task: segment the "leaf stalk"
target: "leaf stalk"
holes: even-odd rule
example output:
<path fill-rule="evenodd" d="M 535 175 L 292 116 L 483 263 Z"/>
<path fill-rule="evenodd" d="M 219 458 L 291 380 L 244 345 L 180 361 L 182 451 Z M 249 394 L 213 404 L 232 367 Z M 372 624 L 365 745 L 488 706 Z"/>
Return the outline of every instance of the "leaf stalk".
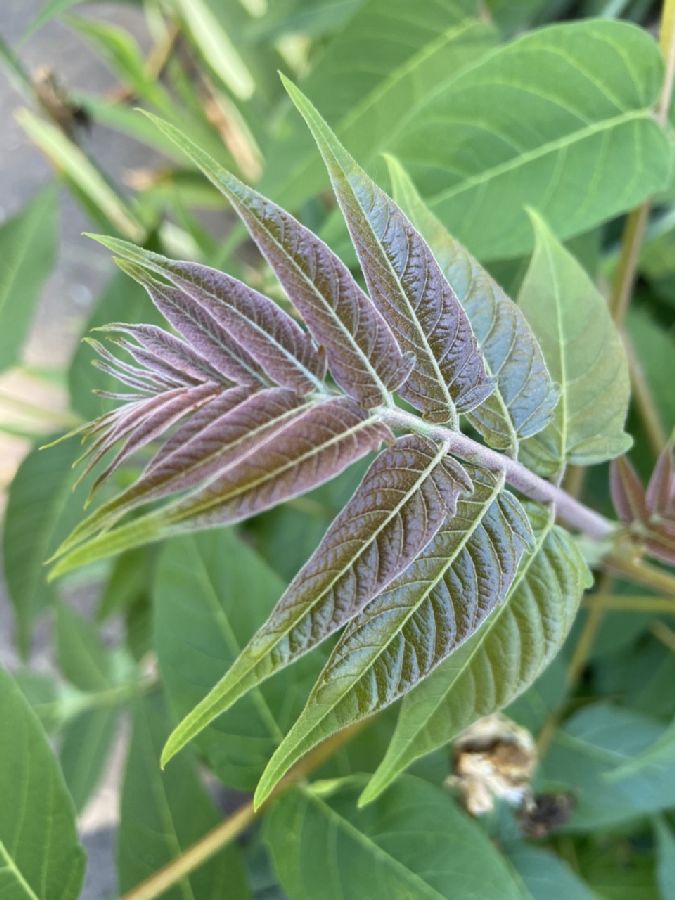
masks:
<path fill-rule="evenodd" d="M 487 468 L 492 471 L 503 473 L 507 482 L 527 497 L 538 502 L 554 505 L 557 517 L 570 528 L 581 532 L 596 540 L 606 540 L 612 536 L 616 527 L 613 522 L 581 503 L 561 488 L 536 475 L 518 461 L 489 448 L 458 431 L 425 422 L 415 415 L 399 409 L 380 408 L 378 412 L 381 420 L 392 427 L 410 430 L 447 442 L 450 451 L 465 461 Z"/>

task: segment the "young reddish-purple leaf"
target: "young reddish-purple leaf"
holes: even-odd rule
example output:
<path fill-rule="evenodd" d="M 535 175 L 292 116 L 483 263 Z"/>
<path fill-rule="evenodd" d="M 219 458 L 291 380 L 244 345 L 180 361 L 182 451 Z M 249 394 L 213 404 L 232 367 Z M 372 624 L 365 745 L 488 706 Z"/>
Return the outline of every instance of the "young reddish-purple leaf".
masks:
<path fill-rule="evenodd" d="M 388 428 L 349 399 L 343 397 L 314 403 L 290 418 L 284 427 L 263 438 L 237 463 L 192 492 L 128 523 L 111 528 L 71 549 L 83 537 L 74 533 L 56 554 L 62 557 L 51 573 L 54 577 L 80 565 L 178 533 L 238 522 L 312 489 L 337 475 L 354 462 L 393 438 Z"/>
<path fill-rule="evenodd" d="M 467 315 L 440 269 L 428 245 L 400 209 L 369 177 L 344 148 L 309 100 L 289 80 L 283 79 L 288 93 L 310 128 L 326 164 L 334 190 L 351 235 L 372 299 L 392 328 L 401 347 L 415 356 L 415 369 L 400 389 L 400 394 L 434 421 L 456 421 L 456 412 L 467 412 L 480 404 L 494 391 L 494 382 L 489 378 Z"/>
<path fill-rule="evenodd" d="M 280 385 L 306 393 L 321 388 L 325 372 L 325 361 L 307 332 L 272 300 L 233 277 L 209 267 L 190 262 L 172 260 L 117 238 L 96 237 L 99 241 L 119 256 L 134 264 L 141 266 L 167 279 L 197 302 L 255 359 L 271 379 Z"/>
<path fill-rule="evenodd" d="M 125 416 L 123 412 L 119 418 L 119 426 L 109 431 L 105 438 L 97 441 L 89 450 L 90 456 L 88 471 L 119 441 L 123 441 L 122 445 L 113 459 L 97 477 L 92 488 L 92 494 L 109 475 L 116 470 L 134 453 L 141 449 L 160 436 L 174 424 L 197 410 L 221 390 L 219 385 L 207 382 L 201 385 L 181 388 L 163 393 L 139 404 L 137 409 L 130 409 Z"/>
<path fill-rule="evenodd" d="M 645 538 L 644 543 L 645 548 L 650 555 L 659 560 L 671 566 L 675 566 L 675 518 L 668 520 L 664 520 L 657 525 L 650 529 L 648 537 Z"/>
<path fill-rule="evenodd" d="M 375 713 L 409 692 L 480 627 L 484 620 L 504 598 L 515 575 L 521 555 L 533 539 L 526 513 L 513 495 L 503 490 L 503 479 L 473 467 L 467 467 L 475 487 L 472 496 L 460 499 L 455 516 L 448 519 L 424 552 L 349 624 L 326 664 L 301 715 L 271 759 L 256 792 L 256 806 L 264 801 L 279 779 L 298 758 L 329 735 Z"/>
<path fill-rule="evenodd" d="M 625 455 L 611 461 L 610 470 L 610 489 L 614 507 L 621 520 L 628 525 L 635 521 L 646 522 L 649 515 L 646 504 L 645 491 L 641 480 L 635 469 Z"/>
<path fill-rule="evenodd" d="M 138 479 L 124 491 L 100 507 L 75 530 L 64 546 L 71 546 L 74 540 L 80 540 L 103 528 L 108 528 L 124 514 L 142 504 L 196 488 L 240 462 L 249 454 L 257 452 L 261 444 L 287 425 L 290 419 L 309 408 L 311 401 L 303 400 L 296 392 L 281 388 L 271 388 L 251 394 L 250 387 L 240 386 L 220 394 L 217 405 L 211 406 L 196 419 L 185 423 L 182 440 L 172 441 L 171 449 L 154 458 Z"/>
<path fill-rule="evenodd" d="M 144 359 L 149 367 L 149 372 L 154 375 L 164 373 L 165 378 L 179 378 L 181 383 L 189 384 L 212 380 L 230 387 L 232 381 L 226 378 L 190 345 L 180 338 L 157 326 L 142 324 L 112 323 L 93 330 L 130 337 L 145 353 Z"/>
<path fill-rule="evenodd" d="M 661 516 L 675 516 L 675 474 L 673 464 L 673 444 L 670 440 L 660 453 L 648 485 L 646 493 L 646 507 L 650 514 Z"/>
<path fill-rule="evenodd" d="M 353 496 L 331 525 L 316 551 L 293 580 L 266 622 L 257 632 L 223 678 L 180 724 L 167 742 L 166 760 L 218 715 L 227 709 L 246 692 L 323 641 L 356 615 L 420 554 L 455 510 L 460 494 L 472 492 L 471 482 L 463 467 L 446 455 L 447 447 L 418 436 L 405 436 L 383 451 L 373 463 Z"/>
<path fill-rule="evenodd" d="M 171 325 L 178 330 L 198 354 L 226 378 L 240 384 L 267 384 L 268 380 L 260 366 L 240 344 L 198 303 L 183 291 L 171 285 L 164 285 L 139 266 L 122 259 L 116 259 L 118 266 L 145 288 L 153 303 Z"/>
<path fill-rule="evenodd" d="M 146 113 L 169 138 L 174 141 L 230 201 L 274 271 L 289 297 L 301 314 L 317 343 L 324 348 L 329 369 L 343 390 L 367 408 L 379 405 L 407 378 L 413 363 L 412 358 L 403 355 L 386 321 L 357 283 L 343 262 L 312 232 L 299 223 L 293 216 L 238 180 L 168 122 Z"/>

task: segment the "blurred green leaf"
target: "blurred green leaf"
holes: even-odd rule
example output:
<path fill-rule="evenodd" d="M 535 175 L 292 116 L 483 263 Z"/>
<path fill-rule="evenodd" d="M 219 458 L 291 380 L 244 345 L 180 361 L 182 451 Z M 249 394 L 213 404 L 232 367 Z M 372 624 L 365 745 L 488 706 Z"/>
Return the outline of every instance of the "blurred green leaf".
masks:
<path fill-rule="evenodd" d="M 4 671 L 0 669 L 0 795 L 0 891 L 7 898 L 35 900 L 75 900 L 79 897 L 85 866 L 84 851 L 78 843 L 73 806 L 60 771 L 41 725 L 18 688 Z"/>
<path fill-rule="evenodd" d="M 155 646 L 162 675 L 175 719 L 180 721 L 220 679 L 283 592 L 284 584 L 231 529 L 171 540 L 162 551 L 155 581 Z M 269 758 L 302 706 L 320 660 L 300 660 L 289 672 L 255 689 L 237 705 L 218 718 L 197 738 L 196 745 L 206 757 L 212 769 L 227 785 L 244 789 L 253 788 Z"/>
<path fill-rule="evenodd" d="M 57 238 L 57 193 L 51 184 L 29 202 L 18 215 L 4 222 L 0 227 L 0 257 L 3 261 L 0 276 L 0 371 L 20 360 L 23 346 L 28 334 L 44 282 L 51 272 L 55 261 Z"/>
<path fill-rule="evenodd" d="M 74 493 L 72 489 L 75 478 L 72 465 L 79 452 L 77 445 L 72 441 L 59 444 L 44 451 L 33 449 L 21 464 L 10 487 L 6 512 L 3 539 L 4 570 L 10 597 L 16 615 L 18 643 L 24 655 L 28 649 L 33 621 L 40 611 L 53 602 L 57 595 L 54 586 L 46 583 L 45 561 L 81 517 L 81 512 L 86 494 L 81 486 Z"/>
<path fill-rule="evenodd" d="M 83 712 L 62 729 L 59 756 L 64 777 L 77 811 L 82 810 L 99 783 L 107 765 L 116 734 L 119 717 L 118 710 L 113 707 L 104 707 Z"/>
<path fill-rule="evenodd" d="M 115 230 L 129 239 L 138 241 L 142 239 L 146 229 L 130 205 L 115 190 L 92 160 L 56 126 L 49 123 L 26 109 L 21 109 L 16 114 L 18 121 L 28 136 L 42 151 L 57 169 L 81 195 L 84 201 L 106 222 Z"/>
<path fill-rule="evenodd" d="M 572 791 L 577 802 L 567 830 L 593 830 L 618 825 L 649 813 L 657 812 L 675 804 L 675 759 L 666 765 L 638 771 L 625 778 L 612 778 L 610 774 L 620 766 L 639 756 L 663 735 L 665 728 L 661 723 L 635 712 L 599 702 L 589 705 L 571 717 L 557 734 L 541 764 L 540 780 L 543 784 Z"/>
<path fill-rule="evenodd" d="M 158 760 L 168 729 L 164 706 L 159 696 L 138 703 L 134 711 L 132 737 L 128 755 L 121 800 L 121 817 L 118 836 L 118 871 L 120 892 L 126 892 L 174 859 L 221 821 L 220 816 L 198 777 L 193 757 L 189 753 L 182 755 L 165 773 L 159 769 Z M 249 900 L 250 894 L 246 885 L 240 851 L 236 844 L 231 844 L 161 895 L 168 900 L 184 900 L 190 898 L 225 897 L 229 900 Z"/>
<path fill-rule="evenodd" d="M 675 833 L 673 829 L 665 819 L 659 817 L 655 822 L 655 829 L 657 841 L 657 878 L 662 897 L 667 898 L 675 896 Z"/>
<path fill-rule="evenodd" d="M 675 390 L 673 390 L 673 360 L 675 360 L 675 329 L 665 328 L 652 316 L 647 308 L 630 308 L 627 319 L 628 331 L 656 405 L 667 433 L 675 426 Z"/>
<path fill-rule="evenodd" d="M 545 429 L 522 443 L 522 459 L 532 468 L 549 476 L 562 472 L 567 464 L 590 465 L 621 455 L 632 445 L 632 439 L 624 431 L 630 396 L 630 387 L 627 359 L 620 335 L 610 315 L 606 301 L 580 265 L 556 239 L 549 227 L 538 215 L 531 213 L 535 237 L 535 250 L 517 300 L 540 343 L 553 380 L 560 385 L 561 394 L 551 422 Z"/>
<path fill-rule="evenodd" d="M 361 164 L 372 162 L 380 151 L 391 146 L 391 141 L 399 132 L 401 119 L 409 120 L 421 108 L 444 78 L 452 77 L 478 60 L 495 43 L 492 29 L 478 22 L 477 4 L 472 0 L 437 0 L 419 5 L 412 16 L 409 0 L 367 0 L 330 44 L 313 69 L 300 86 L 348 149 Z M 326 176 L 312 140 L 294 113 L 283 120 L 266 152 L 267 167 L 260 187 L 284 205 L 293 207 L 326 184 Z"/>
<path fill-rule="evenodd" d="M 521 889 L 509 866 L 477 824 L 461 811 L 447 793 L 417 778 L 405 775 L 376 803 L 364 809 L 357 809 L 356 800 L 364 779 L 356 777 L 339 781 L 315 783 L 309 790 L 296 790 L 278 799 L 265 816 L 264 832 L 279 880 L 290 900 L 306 900 L 310 897 L 325 900 L 383 900 L 402 897 L 417 900 L 439 900 L 443 898 L 499 898 L 503 900 L 523 900 Z"/>
<path fill-rule="evenodd" d="M 507 845 L 505 849 L 508 862 L 513 866 L 525 889 L 525 896 L 534 900 L 593 900 L 596 896 L 572 870 L 553 853 L 539 847 L 523 843 Z"/>
<path fill-rule="evenodd" d="M 84 692 L 105 690 L 111 684 L 111 672 L 108 654 L 101 643 L 94 627 L 81 616 L 64 603 L 58 603 L 56 607 L 56 645 L 58 664 L 62 673 L 71 684 Z"/>
<path fill-rule="evenodd" d="M 326 103 L 308 89 L 308 93 L 359 162 L 367 168 L 374 166 L 378 153 L 385 149 L 401 161 L 433 212 L 456 238 L 481 260 L 511 258 L 531 251 L 533 240 L 525 209 L 529 204 L 540 212 L 560 239 L 568 239 L 636 205 L 665 186 L 671 171 L 670 142 L 651 114 L 663 79 L 663 61 L 657 45 L 643 29 L 610 20 L 585 20 L 536 29 L 489 53 L 459 39 L 459 60 L 446 63 L 423 90 L 414 79 L 415 95 L 397 93 L 389 128 L 373 113 L 359 129 L 358 140 L 349 139 Z M 288 187 L 279 175 L 263 185 L 281 203 L 294 206 L 325 183 L 304 161 Z M 343 82 L 332 72 L 325 90 Z M 351 96 L 348 105 L 358 105 L 361 95 Z M 374 32 L 376 45 L 381 34 Z"/>

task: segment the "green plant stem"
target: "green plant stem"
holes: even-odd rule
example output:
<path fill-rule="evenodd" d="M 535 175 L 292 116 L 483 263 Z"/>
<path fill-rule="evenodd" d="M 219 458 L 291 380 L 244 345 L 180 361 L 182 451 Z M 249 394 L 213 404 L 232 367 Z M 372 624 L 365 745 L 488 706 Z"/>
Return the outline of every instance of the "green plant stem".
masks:
<path fill-rule="evenodd" d="M 600 607 L 604 610 L 642 613 L 646 612 L 657 613 L 675 614 L 675 598 L 661 597 L 654 597 L 650 595 L 628 595 L 594 594 L 584 598 L 582 605 L 589 609 Z"/>
<path fill-rule="evenodd" d="M 630 557 L 616 553 L 610 553 L 603 561 L 609 569 L 616 573 L 640 584 L 653 589 L 669 597 L 675 598 L 675 577 L 668 572 L 643 561 L 631 559 Z M 609 593 L 606 589 L 601 593 Z"/>
<path fill-rule="evenodd" d="M 256 812 L 252 800 L 246 802 L 226 819 L 166 866 L 156 872 L 143 882 L 119 899 L 122 900 L 152 900 L 165 892 L 242 834 L 278 795 L 299 782 L 334 754 L 337 749 L 346 743 L 370 721 L 365 720 L 336 733 L 307 754 L 279 783 L 267 801 Z"/>
<path fill-rule="evenodd" d="M 625 334 L 624 339 L 628 360 L 634 401 L 639 412 L 651 449 L 657 457 L 666 443 L 667 437 L 660 415 L 653 398 L 641 364 L 636 354 L 629 336 Z"/>
<path fill-rule="evenodd" d="M 653 635 L 670 650 L 675 654 L 675 632 L 669 626 L 662 622 L 657 621 L 652 624 L 651 629 Z"/>
<path fill-rule="evenodd" d="M 555 506 L 557 517 L 571 528 L 580 531 L 597 540 L 609 539 L 616 527 L 612 522 L 583 504 L 560 488 L 538 476 L 517 461 L 482 445 L 460 432 L 427 423 L 418 417 L 397 408 L 382 407 L 379 411 L 381 420 L 392 426 L 438 438 L 448 443 L 450 451 L 464 460 L 504 474 L 507 482 L 530 499 Z"/>

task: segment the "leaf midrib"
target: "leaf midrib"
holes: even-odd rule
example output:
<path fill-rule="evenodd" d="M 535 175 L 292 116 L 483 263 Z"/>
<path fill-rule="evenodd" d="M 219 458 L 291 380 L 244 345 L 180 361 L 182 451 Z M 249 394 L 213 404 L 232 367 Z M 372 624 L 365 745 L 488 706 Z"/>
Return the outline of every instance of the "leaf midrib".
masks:
<path fill-rule="evenodd" d="M 538 159 L 553 151 L 566 148 L 604 130 L 610 130 L 630 121 L 643 119 L 648 122 L 654 122 L 650 109 L 639 109 L 604 119 L 568 134 L 542 144 L 509 160 L 487 169 L 476 175 L 464 179 L 457 185 L 439 193 L 430 199 L 432 206 L 436 207 L 471 189 Z"/>
<path fill-rule="evenodd" d="M 388 73 L 386 77 L 359 103 L 355 105 L 335 127 L 336 133 L 344 133 L 383 98 L 399 82 L 406 76 L 444 46 L 450 43 L 465 32 L 470 31 L 481 22 L 467 17 L 444 31 L 415 52 L 398 68 Z M 302 159 L 302 164 L 298 166 L 290 173 L 286 183 L 290 185 L 296 182 L 312 168 L 309 155 Z M 377 150 L 372 150 L 369 155 L 372 159 Z M 378 150 L 384 144 L 380 140 L 377 144 Z M 452 80 L 461 74 L 457 73 Z"/>
<path fill-rule="evenodd" d="M 10 871 L 21 888 L 31 900 L 41 900 L 33 890 L 14 860 L 10 855 L 2 839 L 0 839 L 0 860 L 4 859 L 6 863 L 6 868 Z"/>
<path fill-rule="evenodd" d="M 228 618 L 218 601 L 217 595 L 201 554 L 197 554 L 199 569 L 198 575 L 204 586 L 207 601 L 226 643 L 235 654 L 240 653 L 242 649 L 231 626 Z M 258 708 L 261 717 L 265 722 L 271 737 L 278 744 L 283 738 L 283 734 L 264 696 L 258 686 L 254 686 L 252 693 L 253 701 Z"/>
<path fill-rule="evenodd" d="M 341 830 L 351 839 L 361 846 L 369 853 L 381 859 L 386 866 L 401 874 L 406 881 L 410 882 L 413 888 L 420 893 L 415 896 L 432 900 L 445 900 L 444 896 L 438 892 L 421 877 L 392 856 L 371 838 L 334 810 L 311 790 L 303 789 L 302 792 L 306 800 L 314 803 L 328 819 L 334 821 L 337 828 Z"/>
<path fill-rule="evenodd" d="M 359 422 L 350 428 L 341 432 L 322 444 L 316 445 L 310 450 L 303 454 L 288 461 L 284 466 L 271 472 L 267 472 L 257 479 L 224 496 L 218 496 L 209 499 L 196 506 L 191 507 L 185 511 L 176 511 L 166 519 L 167 523 L 178 524 L 185 518 L 190 518 L 194 515 L 203 513 L 223 502 L 232 500 L 244 493 L 254 490 L 261 484 L 273 478 L 277 479 L 290 469 L 323 451 L 346 438 L 353 436 L 366 427 L 371 427 L 380 420 L 371 416 Z M 196 490 L 202 490 L 218 478 L 216 478 Z M 275 434 L 274 439 L 278 439 L 285 429 Z M 161 517 L 163 518 L 165 513 L 171 510 L 164 510 Z M 262 446 L 269 443 L 268 439 Z M 297 422 L 293 421 L 288 427 Z M 259 452 L 261 447 L 256 448 Z M 189 500 L 189 495 L 185 500 Z"/>

